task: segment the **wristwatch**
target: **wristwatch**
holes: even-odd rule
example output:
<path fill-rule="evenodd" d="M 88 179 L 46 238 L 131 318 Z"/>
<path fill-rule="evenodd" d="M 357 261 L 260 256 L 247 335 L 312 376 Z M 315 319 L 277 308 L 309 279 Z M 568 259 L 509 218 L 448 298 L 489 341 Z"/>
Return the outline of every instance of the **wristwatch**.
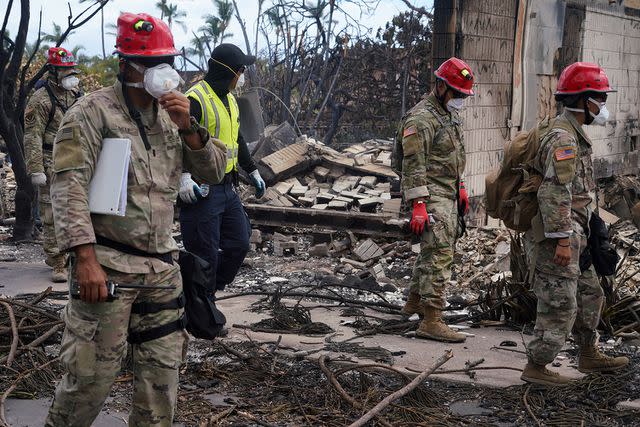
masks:
<path fill-rule="evenodd" d="M 179 129 L 178 132 L 181 136 L 194 135 L 192 134 L 198 133 L 202 142 L 205 143 L 209 140 L 209 133 L 207 129 L 199 125 L 198 121 L 192 116 L 190 118 L 190 126 L 185 129 Z"/>
<path fill-rule="evenodd" d="M 184 129 L 179 129 L 178 131 L 180 135 L 191 135 L 197 132 L 198 132 L 200 126 L 199 125 L 195 118 L 192 115 L 190 118 L 190 125 L 188 128 Z"/>

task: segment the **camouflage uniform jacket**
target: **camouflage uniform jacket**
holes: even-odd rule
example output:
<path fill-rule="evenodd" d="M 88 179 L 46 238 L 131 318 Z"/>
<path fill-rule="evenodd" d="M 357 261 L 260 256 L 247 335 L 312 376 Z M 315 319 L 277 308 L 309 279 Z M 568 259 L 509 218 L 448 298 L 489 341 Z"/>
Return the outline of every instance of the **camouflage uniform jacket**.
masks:
<path fill-rule="evenodd" d="M 135 122 L 130 116 L 123 97 L 121 84 L 117 81 L 114 86 L 101 89 L 82 98 L 67 112 L 56 137 L 54 148 L 54 174 L 51 192 L 57 241 L 61 252 L 79 245 L 95 243 L 97 235 L 125 244 L 148 253 L 163 254 L 178 250 L 172 235 L 174 213 L 183 167 L 205 182 L 215 184 L 223 180 L 226 163 L 226 146 L 220 141 L 210 137 L 203 149 L 193 151 L 182 141 L 177 128 L 165 111 L 159 108 L 154 126 L 146 129 L 151 149 L 146 149 Z M 94 171 L 103 138 L 127 138 L 131 140 L 131 156 L 128 174 L 126 215 L 122 217 L 118 216 L 90 214 L 88 204 L 88 186 Z M 129 255 L 97 244 L 96 253 L 100 264 L 123 273 L 144 273 L 165 271 L 173 266 L 158 259 Z"/>
<path fill-rule="evenodd" d="M 561 123 L 552 127 L 541 139 L 541 145 L 537 156 L 534 162 L 534 166 L 543 176 L 543 180 L 537 194 L 545 238 L 562 238 L 567 237 L 573 232 L 572 221 L 577 222 L 587 232 L 590 218 L 592 213 L 596 208 L 596 187 L 592 159 L 592 144 L 571 112 L 565 112 L 556 119 Z"/>
<path fill-rule="evenodd" d="M 402 190 L 404 198 L 407 201 L 421 197 L 435 196 L 456 199 L 458 190 L 458 184 L 462 177 L 465 166 L 465 155 L 461 120 L 457 113 L 446 112 L 432 93 L 411 109 L 407 114 L 401 125 L 397 143 L 401 142 L 403 154 L 402 167 Z"/>
<path fill-rule="evenodd" d="M 51 122 L 47 125 L 53 105 L 45 86 L 32 93 L 25 110 L 25 131 L 24 138 L 25 160 L 28 174 L 46 173 L 48 181 L 51 177 L 52 151 L 55 136 L 64 115 L 63 108 L 56 106 Z M 58 100 L 65 110 L 71 107 L 76 100 L 73 92 L 60 89 L 53 83 L 49 81 L 50 88 Z"/>

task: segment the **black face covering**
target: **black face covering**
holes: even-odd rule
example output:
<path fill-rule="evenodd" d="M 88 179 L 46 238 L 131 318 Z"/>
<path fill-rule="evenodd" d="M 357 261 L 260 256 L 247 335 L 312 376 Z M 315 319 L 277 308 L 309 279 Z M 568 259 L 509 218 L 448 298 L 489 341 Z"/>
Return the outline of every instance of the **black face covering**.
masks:
<path fill-rule="evenodd" d="M 232 81 L 236 78 L 236 74 L 232 73 L 231 68 L 219 63 L 212 59 L 209 59 L 209 68 L 204 80 L 212 87 L 212 88 L 221 99 L 229 93 L 229 88 Z"/>

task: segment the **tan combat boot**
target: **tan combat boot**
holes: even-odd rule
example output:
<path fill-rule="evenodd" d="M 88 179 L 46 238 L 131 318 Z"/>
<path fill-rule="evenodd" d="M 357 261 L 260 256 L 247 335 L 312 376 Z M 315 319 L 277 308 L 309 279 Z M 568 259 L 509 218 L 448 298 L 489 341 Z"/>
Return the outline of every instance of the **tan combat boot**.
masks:
<path fill-rule="evenodd" d="M 68 272 L 66 266 L 66 257 L 63 255 L 59 255 L 51 258 L 51 265 L 53 269 L 51 280 L 55 283 L 62 283 L 67 281 L 68 276 Z"/>
<path fill-rule="evenodd" d="M 458 333 L 449 328 L 441 319 L 441 311 L 437 309 L 424 304 L 424 318 L 417 329 L 416 334 L 418 337 L 431 339 L 444 342 L 460 343 L 466 341 L 466 335 Z"/>
<path fill-rule="evenodd" d="M 529 361 L 525 367 L 521 376 L 521 380 L 531 383 L 550 386 L 561 386 L 566 385 L 572 381 L 570 378 L 563 376 L 556 372 L 548 370 L 544 365 L 539 365 Z"/>
<path fill-rule="evenodd" d="M 414 314 L 418 314 L 422 319 L 423 315 L 423 308 L 420 295 L 416 292 L 410 291 L 407 301 L 401 311 L 403 315 L 409 317 Z"/>
<path fill-rule="evenodd" d="M 629 363 L 629 359 L 623 356 L 617 357 L 611 357 L 601 353 L 595 344 L 580 346 L 578 368 L 581 373 L 608 372 L 618 370 L 626 367 Z"/>

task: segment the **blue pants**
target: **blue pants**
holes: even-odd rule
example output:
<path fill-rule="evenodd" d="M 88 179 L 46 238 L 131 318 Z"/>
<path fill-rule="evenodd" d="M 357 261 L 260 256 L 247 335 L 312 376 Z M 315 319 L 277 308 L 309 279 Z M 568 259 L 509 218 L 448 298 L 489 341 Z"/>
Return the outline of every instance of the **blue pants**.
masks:
<path fill-rule="evenodd" d="M 210 191 L 208 197 L 193 204 L 182 204 L 179 217 L 185 249 L 206 260 L 212 265 L 213 276 L 210 281 L 212 294 L 217 290 L 223 290 L 225 286 L 233 281 L 249 249 L 249 238 L 251 234 L 251 227 L 248 217 L 231 183 L 210 186 Z"/>

